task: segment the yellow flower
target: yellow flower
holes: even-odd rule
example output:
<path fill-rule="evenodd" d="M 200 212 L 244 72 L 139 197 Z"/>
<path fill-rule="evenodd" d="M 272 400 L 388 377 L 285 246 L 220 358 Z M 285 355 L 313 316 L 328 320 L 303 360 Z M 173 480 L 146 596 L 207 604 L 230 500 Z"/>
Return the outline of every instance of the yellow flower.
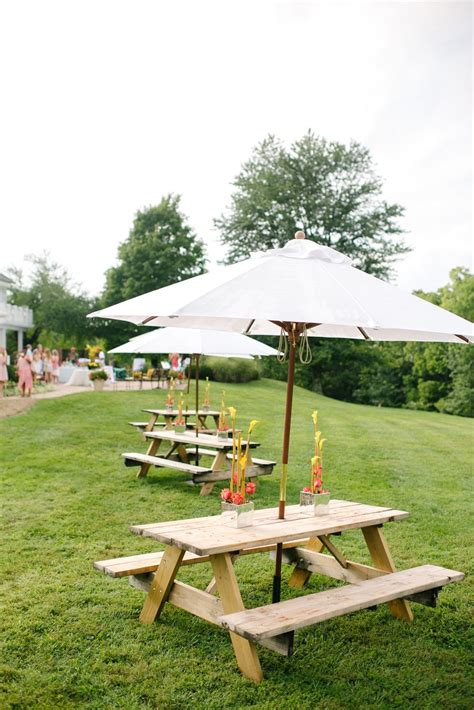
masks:
<path fill-rule="evenodd" d="M 255 427 L 259 422 L 258 420 L 251 420 L 248 430 L 248 435 L 249 437 Z"/>
<path fill-rule="evenodd" d="M 317 427 L 318 413 L 317 409 L 316 411 L 315 409 L 312 414 L 312 418 L 315 428 Z"/>
<path fill-rule="evenodd" d="M 230 406 L 229 405 L 228 410 L 232 420 L 235 422 L 237 411 L 234 407 Z"/>

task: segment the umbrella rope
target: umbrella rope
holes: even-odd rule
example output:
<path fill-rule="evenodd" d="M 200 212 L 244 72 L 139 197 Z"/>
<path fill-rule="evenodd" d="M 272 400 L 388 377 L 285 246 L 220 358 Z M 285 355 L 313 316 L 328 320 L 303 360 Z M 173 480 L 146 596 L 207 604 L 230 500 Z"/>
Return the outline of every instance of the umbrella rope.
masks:
<path fill-rule="evenodd" d="M 283 363 L 287 360 L 288 354 L 288 341 L 285 330 L 281 327 L 278 347 L 277 360 L 279 363 Z"/>
<path fill-rule="evenodd" d="M 312 362 L 312 352 L 310 347 L 308 333 L 305 325 L 300 336 L 299 347 L 299 359 L 302 364 L 306 365 Z"/>

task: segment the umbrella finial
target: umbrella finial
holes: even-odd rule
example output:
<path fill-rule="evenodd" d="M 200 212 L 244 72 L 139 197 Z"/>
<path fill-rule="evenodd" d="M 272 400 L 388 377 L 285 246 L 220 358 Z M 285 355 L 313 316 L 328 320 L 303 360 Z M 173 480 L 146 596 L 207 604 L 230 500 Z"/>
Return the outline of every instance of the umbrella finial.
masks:
<path fill-rule="evenodd" d="M 302 231 L 300 230 L 296 232 L 294 236 L 295 239 L 305 239 L 305 233 Z"/>

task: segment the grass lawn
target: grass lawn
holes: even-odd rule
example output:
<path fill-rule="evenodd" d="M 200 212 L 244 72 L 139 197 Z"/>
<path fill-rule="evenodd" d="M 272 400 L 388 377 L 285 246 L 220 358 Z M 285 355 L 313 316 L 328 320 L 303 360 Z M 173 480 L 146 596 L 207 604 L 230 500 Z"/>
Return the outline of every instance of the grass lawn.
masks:
<path fill-rule="evenodd" d="M 2 708 L 260 708 L 271 709 L 402 708 L 471 709 L 474 705 L 472 658 L 471 577 L 442 591 L 436 610 L 414 604 L 415 620 L 411 625 L 396 621 L 384 607 L 343 617 L 297 632 L 294 657 L 287 659 L 258 646 L 265 680 L 257 686 L 239 674 L 227 633 L 172 607 L 166 607 L 159 624 L 144 626 L 137 622 L 144 596 L 123 580 L 112 579 L 92 570 L 93 560 L 147 552 L 157 548 L 155 542 L 129 533 L 129 524 L 213 514 L 219 511 L 218 489 L 205 499 L 177 471 L 153 469 L 145 480 L 135 479 L 136 469 L 125 468 L 119 455 L 124 451 L 144 451 L 144 443 L 126 421 L 141 419 L 140 408 L 163 405 L 164 393 L 145 389 L 140 392 L 87 393 L 38 402 L 24 414 L 0 421 L 0 452 L 2 519 Z M 297 502 L 299 490 L 306 481 L 311 448 L 311 411 L 317 407 L 327 444 L 327 483 L 335 497 L 409 510 L 409 519 L 386 525 L 385 534 L 399 569 L 430 562 L 472 573 L 472 421 L 438 414 L 368 407 L 338 402 L 298 388 L 295 394 L 288 502 Z M 278 459 L 280 453 L 285 384 L 266 380 L 245 385 L 226 385 L 226 402 L 236 406 L 241 423 L 255 417 L 261 421 L 254 437 L 261 442 L 260 457 Z M 236 563 L 245 603 L 250 607 L 270 601 L 273 563 L 261 555 L 245 557 Z M 257 507 L 277 505 L 279 466 L 272 476 L 261 479 L 256 502 Z M 370 562 L 359 532 L 349 532 L 340 538 L 340 546 L 350 558 Z M 208 564 L 186 568 L 179 578 L 204 587 L 212 577 Z M 315 591 L 337 583 L 314 575 L 306 589 Z M 216 404 L 220 387 L 214 383 L 211 393 Z M 283 597 L 295 595 L 283 582 Z"/>

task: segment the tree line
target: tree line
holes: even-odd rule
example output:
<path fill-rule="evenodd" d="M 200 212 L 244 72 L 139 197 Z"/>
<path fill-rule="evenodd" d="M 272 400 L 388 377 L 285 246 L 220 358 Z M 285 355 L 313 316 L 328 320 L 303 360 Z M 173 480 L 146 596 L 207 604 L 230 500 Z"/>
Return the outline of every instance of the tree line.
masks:
<path fill-rule="evenodd" d="M 235 178 L 229 208 L 214 221 L 222 242 L 227 247 L 226 264 L 241 260 L 255 252 L 284 245 L 297 229 L 304 230 L 308 238 L 332 247 L 350 256 L 355 266 L 375 276 L 390 280 L 396 261 L 410 250 L 404 242 L 401 221 L 404 211 L 401 205 L 385 201 L 382 196 L 383 180 L 377 175 L 369 150 L 354 141 L 347 145 L 328 141 L 309 132 L 287 148 L 276 136 L 269 136 L 256 147 Z M 35 315 L 35 331 L 28 335 L 32 341 L 54 341 L 56 347 L 81 346 L 94 339 L 102 339 L 105 347 L 111 348 L 144 331 L 132 325 L 116 321 L 96 322 L 85 318 L 88 312 L 202 273 L 206 267 L 205 246 L 181 211 L 179 195 L 166 195 L 158 204 L 137 211 L 128 238 L 118 246 L 118 263 L 107 270 L 102 294 L 93 299 L 70 280 L 66 271 L 46 254 L 32 256 L 32 274 L 27 284 L 18 268 L 11 268 L 8 275 L 16 282 L 10 297 L 12 303 L 32 307 Z M 388 406 L 421 408 L 466 416 L 474 416 L 472 393 L 473 348 L 435 343 L 370 343 L 348 340 L 312 339 L 313 364 L 297 368 L 296 379 L 301 385 L 343 400 Z M 432 293 L 416 292 L 421 296 L 470 320 L 474 320 L 474 276 L 466 269 L 458 267 L 451 271 L 449 283 Z M 285 372 L 272 358 L 264 362 L 265 375 L 285 379 Z"/>

